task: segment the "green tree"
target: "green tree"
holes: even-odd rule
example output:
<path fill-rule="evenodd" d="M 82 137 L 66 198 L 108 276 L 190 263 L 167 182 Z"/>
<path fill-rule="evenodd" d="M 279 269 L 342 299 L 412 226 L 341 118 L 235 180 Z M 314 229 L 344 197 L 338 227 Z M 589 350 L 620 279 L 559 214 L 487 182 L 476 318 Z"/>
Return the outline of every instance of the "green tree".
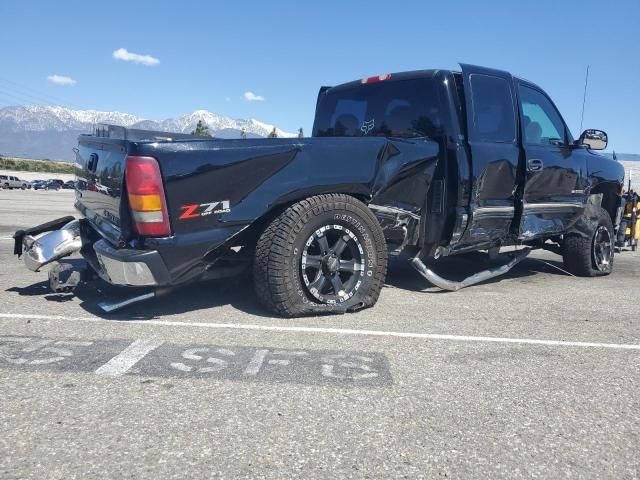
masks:
<path fill-rule="evenodd" d="M 205 125 L 202 121 L 203 120 L 199 120 L 198 122 L 195 130 L 191 132 L 191 135 L 193 135 L 205 137 L 211 137 L 211 136 L 208 130 L 208 126 Z"/>
<path fill-rule="evenodd" d="M 278 138 L 278 137 L 275 126 L 272 131 L 269 133 L 268 138 Z"/>
<path fill-rule="evenodd" d="M 304 137 L 303 128 L 299 128 L 298 137 L 298 138 L 302 138 Z"/>

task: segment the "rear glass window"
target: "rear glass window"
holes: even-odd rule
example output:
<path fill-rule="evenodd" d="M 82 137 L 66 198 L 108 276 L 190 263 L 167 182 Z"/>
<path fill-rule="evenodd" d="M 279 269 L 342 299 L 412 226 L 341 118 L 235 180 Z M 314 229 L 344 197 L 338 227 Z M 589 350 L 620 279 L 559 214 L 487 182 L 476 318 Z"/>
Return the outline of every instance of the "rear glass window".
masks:
<path fill-rule="evenodd" d="M 502 78 L 474 73 L 470 78 L 472 94 L 473 116 L 473 136 L 475 140 L 508 143 L 515 141 L 515 115 L 511 90 L 507 81 Z"/>
<path fill-rule="evenodd" d="M 399 137 L 442 136 L 442 117 L 436 82 L 432 79 L 413 79 L 385 81 L 369 84 L 359 85 L 349 88 L 330 89 L 321 95 L 318 104 L 314 129 L 314 136 L 327 137 L 337 137 L 382 136 Z"/>

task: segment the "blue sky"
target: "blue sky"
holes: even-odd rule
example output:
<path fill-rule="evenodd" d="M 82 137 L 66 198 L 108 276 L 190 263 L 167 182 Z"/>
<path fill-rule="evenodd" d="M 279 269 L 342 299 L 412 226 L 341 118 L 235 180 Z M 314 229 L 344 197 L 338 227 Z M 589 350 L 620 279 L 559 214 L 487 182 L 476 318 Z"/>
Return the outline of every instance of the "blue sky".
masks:
<path fill-rule="evenodd" d="M 24 103 L 57 103 L 65 106 L 123 111 L 154 119 L 180 115 L 200 108 L 237 118 L 253 117 L 293 132 L 301 126 L 310 133 L 318 88 L 381 73 L 426 68 L 457 68 L 457 61 L 505 69 L 539 84 L 553 97 L 574 135 L 578 135 L 586 64 L 592 65 L 583 127 L 602 128 L 609 133 L 611 146 L 619 152 L 640 153 L 636 140 L 640 124 L 640 0 L 600 1 L 421 1 L 411 2 L 343 1 L 301 2 L 287 1 L 255 2 L 135 1 L 81 2 L 4 0 L 0 2 L 0 106 Z M 141 59 L 154 65 L 114 59 L 113 52 L 125 48 L 123 57 L 131 60 L 131 53 L 153 57 Z M 54 75 L 71 78 L 76 84 L 63 86 L 47 79 Z M 245 91 L 265 99 L 249 101 L 244 98 Z"/>

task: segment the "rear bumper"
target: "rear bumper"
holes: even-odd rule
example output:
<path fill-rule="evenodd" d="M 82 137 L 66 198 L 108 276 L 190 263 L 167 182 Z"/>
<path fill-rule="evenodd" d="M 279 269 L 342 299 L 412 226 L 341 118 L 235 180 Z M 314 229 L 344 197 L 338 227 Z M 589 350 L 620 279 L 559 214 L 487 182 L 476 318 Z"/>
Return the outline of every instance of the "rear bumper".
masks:
<path fill-rule="evenodd" d="M 66 217 L 29 229 L 16 232 L 14 253 L 20 257 L 23 253 L 26 266 L 35 272 L 45 265 L 75 253 L 79 252 L 99 277 L 111 284 L 134 287 L 170 287 L 200 279 L 205 277 L 215 262 L 215 256 L 209 255 L 219 246 L 245 228 L 244 226 L 234 226 L 172 237 L 146 240 L 144 250 L 132 248 L 128 245 L 124 248 L 115 248 L 111 242 L 86 219 L 75 220 L 71 217 Z"/>
<path fill-rule="evenodd" d="M 102 279 L 114 285 L 141 287 L 169 285 L 170 281 L 168 270 L 160 254 L 154 250 L 114 249 L 106 240 L 102 239 L 81 249 L 81 253 L 85 259 Z"/>
<path fill-rule="evenodd" d="M 139 287 L 170 285 L 171 281 L 166 264 L 157 250 L 115 249 L 105 239 L 97 238 L 89 233 L 90 227 L 85 220 L 75 220 L 71 217 L 64 217 L 30 229 L 18 231 L 14 235 L 15 242 L 14 253 L 19 256 L 23 255 L 24 264 L 32 271 L 39 271 L 43 266 L 78 252 L 82 255 L 95 272 L 103 279 L 109 283 L 116 285 Z"/>
<path fill-rule="evenodd" d="M 54 261 L 72 254 L 80 249 L 82 245 L 80 231 L 80 223 L 72 217 L 64 217 L 29 229 L 16 231 L 14 235 L 14 253 L 20 257 L 24 252 L 24 264 L 31 270 L 37 272 L 42 267 Z"/>

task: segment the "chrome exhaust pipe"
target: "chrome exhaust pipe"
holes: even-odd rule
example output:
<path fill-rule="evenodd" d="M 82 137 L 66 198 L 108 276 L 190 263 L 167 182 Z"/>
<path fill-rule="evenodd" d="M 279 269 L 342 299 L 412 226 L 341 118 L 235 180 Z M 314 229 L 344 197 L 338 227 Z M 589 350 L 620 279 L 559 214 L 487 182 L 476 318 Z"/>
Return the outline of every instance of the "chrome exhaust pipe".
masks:
<path fill-rule="evenodd" d="M 411 261 L 411 265 L 426 279 L 431 283 L 443 290 L 452 291 L 457 291 L 463 288 L 497 277 L 506 273 L 527 257 L 532 249 L 527 249 L 517 255 L 510 261 L 504 265 L 482 271 L 470 276 L 459 282 L 449 280 L 445 279 L 438 275 L 426 266 L 418 256 L 414 257 Z"/>

